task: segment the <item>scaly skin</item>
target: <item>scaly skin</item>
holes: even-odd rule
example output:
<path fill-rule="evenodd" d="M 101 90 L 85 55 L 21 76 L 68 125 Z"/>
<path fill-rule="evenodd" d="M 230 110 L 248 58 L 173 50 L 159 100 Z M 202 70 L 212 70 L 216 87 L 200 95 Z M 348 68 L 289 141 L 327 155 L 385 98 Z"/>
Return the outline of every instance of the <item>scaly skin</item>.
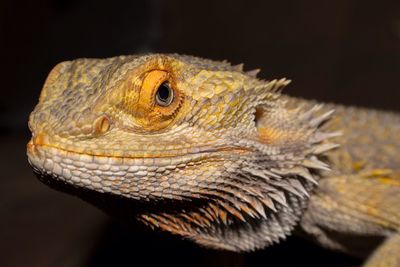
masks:
<path fill-rule="evenodd" d="M 28 159 L 41 180 L 58 189 L 77 195 L 114 215 L 126 219 L 135 218 L 153 227 L 183 236 L 207 247 L 237 251 L 248 251 L 268 246 L 285 238 L 297 226 L 325 246 L 355 254 L 359 254 L 353 241 L 360 237 L 377 236 L 386 239 L 366 262 L 366 266 L 400 266 L 400 256 L 395 252 L 400 250 L 400 116 L 393 113 L 331 105 L 325 105 L 281 95 L 281 88 L 288 84 L 287 80 L 262 81 L 256 78 L 257 71 L 243 72 L 242 67 L 188 56 L 154 54 L 141 56 L 124 56 L 106 59 L 81 59 L 60 63 L 49 74 L 36 107 L 29 119 L 32 138 L 27 147 Z"/>

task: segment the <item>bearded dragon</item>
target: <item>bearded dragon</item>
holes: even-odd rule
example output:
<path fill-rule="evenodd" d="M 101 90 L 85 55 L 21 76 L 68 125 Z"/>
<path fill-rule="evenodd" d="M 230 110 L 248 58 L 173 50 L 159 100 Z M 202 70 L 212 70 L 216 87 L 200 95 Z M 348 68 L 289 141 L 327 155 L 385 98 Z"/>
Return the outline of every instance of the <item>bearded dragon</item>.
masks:
<path fill-rule="evenodd" d="M 125 220 L 137 219 L 152 227 L 182 236 L 206 247 L 241 252 L 263 248 L 283 240 L 296 229 L 327 247 L 353 253 L 357 250 L 356 240 L 363 237 L 379 237 L 383 239 L 366 260 L 365 266 L 400 266 L 400 115 L 395 113 L 323 103 L 286 96 L 280 90 L 290 82 L 285 79 L 266 81 L 256 77 L 258 70 L 243 72 L 243 66 L 176 54 L 150 54 L 114 57 L 106 59 L 79 59 L 60 63 L 49 73 L 37 105 L 28 119 L 32 137 L 27 146 L 28 159 L 38 177 L 44 182 L 55 188 L 78 196 Z"/>

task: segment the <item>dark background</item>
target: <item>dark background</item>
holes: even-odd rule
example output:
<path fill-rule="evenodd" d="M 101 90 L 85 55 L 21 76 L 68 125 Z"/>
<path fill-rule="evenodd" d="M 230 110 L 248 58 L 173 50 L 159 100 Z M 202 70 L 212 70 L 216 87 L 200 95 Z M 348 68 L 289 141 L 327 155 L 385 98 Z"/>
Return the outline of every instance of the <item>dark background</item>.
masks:
<path fill-rule="evenodd" d="M 51 68 L 60 61 L 83 57 L 107 57 L 116 55 L 149 52 L 175 52 L 222 60 L 227 59 L 235 64 L 244 62 L 247 69 L 262 68 L 260 77 L 268 79 L 286 77 L 294 80 L 285 93 L 318 100 L 400 111 L 400 89 L 398 83 L 400 76 L 400 1 L 335 0 L 271 1 L 199 1 L 156 0 L 142 1 L 48 0 L 24 1 L 2 0 L 0 4 L 0 51 L 1 55 L 0 112 L 0 266 L 139 266 L 143 265 L 242 266 L 349 266 L 359 264 L 360 260 L 320 248 L 311 243 L 293 237 L 277 246 L 253 253 L 241 255 L 208 250 L 167 235 L 161 235 L 133 227 L 128 227 L 112 220 L 95 208 L 74 197 L 55 192 L 41 184 L 31 172 L 26 160 L 25 145 L 29 138 L 27 126 L 28 115 L 37 101 L 43 82 Z"/>

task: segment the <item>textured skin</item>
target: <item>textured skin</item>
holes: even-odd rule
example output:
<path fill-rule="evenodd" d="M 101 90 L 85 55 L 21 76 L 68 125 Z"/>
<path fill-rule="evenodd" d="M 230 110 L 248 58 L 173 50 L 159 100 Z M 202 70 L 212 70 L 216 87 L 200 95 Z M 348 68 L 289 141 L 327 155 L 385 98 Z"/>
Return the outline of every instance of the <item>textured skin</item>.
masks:
<path fill-rule="evenodd" d="M 256 78 L 257 71 L 244 72 L 241 66 L 186 56 L 153 54 L 141 56 L 124 56 L 106 59 L 80 59 L 61 63 L 53 69 L 46 81 L 38 104 L 30 116 L 29 125 L 33 136 L 27 147 L 28 160 L 41 180 L 58 189 L 77 195 L 115 215 L 128 219 L 135 218 L 153 227 L 183 236 L 207 247 L 237 251 L 249 251 L 276 243 L 292 233 L 296 226 L 325 246 L 355 254 L 364 253 L 353 241 L 364 237 L 377 236 L 385 240 L 372 254 L 365 266 L 400 266 L 399 246 L 400 214 L 400 116 L 393 113 L 331 105 L 319 105 L 311 101 L 291 98 L 280 93 L 288 80 L 263 81 Z M 167 82 L 172 89 L 173 99 L 169 105 L 162 105 L 154 99 L 161 85 Z"/>

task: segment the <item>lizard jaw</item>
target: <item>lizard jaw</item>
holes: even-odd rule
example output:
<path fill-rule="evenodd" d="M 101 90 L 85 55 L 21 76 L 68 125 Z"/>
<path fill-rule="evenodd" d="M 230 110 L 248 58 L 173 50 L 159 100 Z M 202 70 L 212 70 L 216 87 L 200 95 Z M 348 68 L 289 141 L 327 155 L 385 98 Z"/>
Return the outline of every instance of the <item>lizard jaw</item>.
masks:
<path fill-rule="evenodd" d="M 298 168 L 290 167 L 282 168 L 281 155 L 268 154 L 268 151 L 258 151 L 258 155 L 242 150 L 229 160 L 229 149 L 211 153 L 198 153 L 187 158 L 179 157 L 174 165 L 168 164 L 161 165 L 152 158 L 95 157 L 45 145 L 43 135 L 37 135 L 28 145 L 28 159 L 41 180 L 49 184 L 53 183 L 72 185 L 74 193 L 113 214 L 114 208 L 103 207 L 99 197 L 93 197 L 93 192 L 104 193 L 102 196 L 110 195 L 129 203 L 129 209 L 120 212 L 121 216 L 133 215 L 150 226 L 189 238 L 200 244 L 210 247 L 234 251 L 247 251 L 261 248 L 280 241 L 290 234 L 297 223 L 308 202 L 307 197 L 318 179 L 318 173 L 311 174 L 308 170 L 314 168 L 327 169 L 326 165 L 312 160 L 317 150 L 313 148 L 303 162 L 298 162 Z M 260 166 L 254 163 L 254 158 L 265 160 Z M 255 191 L 260 188 L 264 188 L 261 193 Z M 147 204 L 153 201 L 156 206 Z M 170 175 L 176 171 L 177 176 Z M 173 209 L 163 209 L 167 206 Z M 98 162 L 93 162 L 94 157 Z M 75 190 L 78 186 L 81 190 Z"/>
<path fill-rule="evenodd" d="M 76 187 L 86 188 L 97 191 L 101 193 L 109 193 L 139 200 L 159 198 L 168 199 L 182 199 L 179 194 L 160 192 L 164 189 L 168 189 L 171 184 L 166 176 L 173 170 L 189 166 L 201 165 L 205 162 L 212 161 L 220 161 L 220 158 L 228 154 L 233 153 L 237 157 L 249 153 L 250 149 L 235 147 L 220 147 L 215 149 L 201 148 L 193 149 L 193 153 L 188 153 L 181 155 L 157 157 L 144 156 L 140 155 L 135 157 L 125 157 L 85 154 L 64 149 L 54 146 L 39 142 L 36 140 L 43 140 L 42 136 L 40 139 L 34 138 L 27 144 L 27 151 L 28 161 L 36 173 L 49 176 L 56 180 L 71 184 Z M 154 187 L 157 182 L 160 185 L 158 189 Z M 153 187 L 153 191 L 147 190 Z"/>
<path fill-rule="evenodd" d="M 234 251 L 249 251 L 261 248 L 271 244 L 276 243 L 285 238 L 294 228 L 307 201 L 308 200 L 291 196 L 286 205 L 274 203 L 275 211 L 266 211 L 265 215 L 257 214 L 255 210 L 245 209 L 243 205 L 241 210 L 231 204 L 223 205 L 217 203 L 212 198 L 198 198 L 192 199 L 186 198 L 173 198 L 155 202 L 143 198 L 127 197 L 122 194 L 117 194 L 97 189 L 94 183 L 92 189 L 87 185 L 83 187 L 66 180 L 60 176 L 56 176 L 53 171 L 45 171 L 34 165 L 35 158 L 29 156 L 29 161 L 32 165 L 35 173 L 42 182 L 55 189 L 70 194 L 75 195 L 100 208 L 109 214 L 124 221 L 131 221 L 137 219 L 151 227 L 179 235 L 192 240 L 203 246 L 219 249 Z M 285 223 L 284 228 L 281 216 L 283 212 L 287 216 L 283 219 Z"/>
<path fill-rule="evenodd" d="M 154 159 L 150 161 L 143 159 L 102 158 L 101 163 L 85 162 L 89 157 L 80 154 L 54 148 L 50 146 L 38 145 L 32 141 L 28 143 L 28 159 L 39 179 L 43 182 L 59 190 L 74 194 L 96 205 L 117 217 L 135 217 L 150 226 L 189 238 L 200 244 L 213 248 L 237 251 L 245 251 L 257 249 L 276 242 L 288 235 L 296 224 L 306 201 L 303 197 L 291 196 L 284 198 L 286 203 L 272 202 L 270 198 L 260 199 L 254 198 L 247 203 L 242 203 L 243 191 L 237 190 L 230 191 L 228 187 L 212 192 L 213 184 L 206 185 L 207 190 L 198 188 L 194 191 L 182 192 L 189 189 L 184 183 L 179 184 L 179 178 L 175 186 L 160 176 L 151 178 L 150 172 L 157 173 Z M 197 170 L 215 168 L 213 164 L 201 168 L 205 161 L 223 152 L 192 155 L 190 163 L 186 161 L 185 166 L 192 164 Z M 234 177 L 239 167 L 250 175 L 257 175 L 256 171 L 236 166 L 229 166 L 232 170 L 228 176 L 235 188 L 248 187 L 242 183 L 233 184 L 239 181 L 246 181 L 246 177 Z M 149 191 L 155 183 L 164 186 L 164 190 Z M 216 174 L 210 173 L 204 175 L 208 180 L 214 176 L 222 180 L 221 173 Z M 228 163 L 217 158 L 211 162 L 226 166 L 229 170 Z M 280 215 L 285 214 L 285 227 L 280 227 Z M 312 187 L 311 183 L 306 183 L 305 187 L 309 192 Z M 182 160 L 170 169 L 176 170 L 182 162 Z M 164 165 L 159 167 L 164 171 L 171 165 Z M 279 192 L 275 191 L 276 195 L 272 194 L 279 200 Z M 111 201 L 98 201 L 106 197 Z M 267 201 L 260 205 L 261 200 Z M 236 200 L 231 196 L 236 194 Z M 157 200 L 163 200 L 155 202 L 150 199 Z M 150 205 L 153 201 L 157 205 Z M 134 165 L 135 162 L 143 165 Z M 191 172 L 186 168 L 187 173 Z M 109 203 L 104 207 L 105 202 Z M 179 192 L 175 190 L 184 190 Z"/>

